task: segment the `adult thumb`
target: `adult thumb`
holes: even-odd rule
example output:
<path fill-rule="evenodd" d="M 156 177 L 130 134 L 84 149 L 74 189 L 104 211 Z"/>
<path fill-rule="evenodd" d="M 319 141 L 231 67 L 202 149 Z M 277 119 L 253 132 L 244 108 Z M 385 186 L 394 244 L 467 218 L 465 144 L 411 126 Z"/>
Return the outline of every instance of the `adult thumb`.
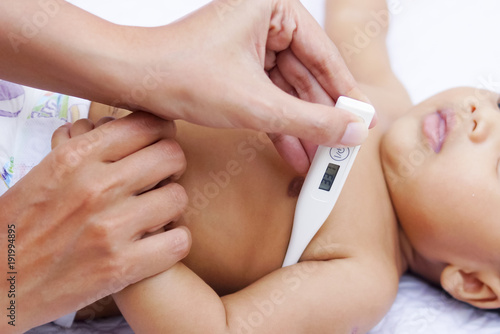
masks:
<path fill-rule="evenodd" d="M 315 103 L 307 102 L 284 92 L 276 87 L 271 88 L 273 89 L 268 89 L 264 97 L 269 102 L 264 104 L 269 106 L 270 110 L 265 114 L 269 115 L 266 125 L 263 126 L 263 130 L 269 133 L 277 133 L 292 136 L 315 144 L 333 147 L 348 147 L 360 145 L 368 136 L 368 125 L 364 123 L 363 119 L 345 110 L 330 106 Z"/>

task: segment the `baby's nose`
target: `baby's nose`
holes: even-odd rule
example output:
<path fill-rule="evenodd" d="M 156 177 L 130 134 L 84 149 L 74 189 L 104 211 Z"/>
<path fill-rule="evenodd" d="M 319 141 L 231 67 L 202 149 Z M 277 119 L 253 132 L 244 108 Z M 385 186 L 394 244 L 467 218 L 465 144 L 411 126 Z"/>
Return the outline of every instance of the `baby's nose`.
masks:
<path fill-rule="evenodd" d="M 465 117 L 464 120 L 465 124 L 464 126 L 468 127 L 469 134 L 469 138 L 474 142 L 478 143 L 484 141 L 494 134 L 497 134 L 500 140 L 500 110 L 497 108 L 493 108 L 489 106 L 477 106 L 472 105 L 469 109 L 470 114 L 469 118 Z"/>

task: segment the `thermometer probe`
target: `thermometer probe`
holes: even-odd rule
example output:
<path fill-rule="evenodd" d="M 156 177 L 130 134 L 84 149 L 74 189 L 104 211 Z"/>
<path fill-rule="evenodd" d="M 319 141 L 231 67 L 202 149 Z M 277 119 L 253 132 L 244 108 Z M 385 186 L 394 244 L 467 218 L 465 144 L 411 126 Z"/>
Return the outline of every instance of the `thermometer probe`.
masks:
<path fill-rule="evenodd" d="M 334 148 L 319 146 L 304 182 L 297 201 L 291 235 L 287 252 L 284 260 L 283 267 L 297 263 L 309 243 L 330 214 L 338 198 L 359 150 L 360 146 L 345 148 Z M 364 119 L 365 124 L 368 128 L 375 113 L 374 107 L 366 103 L 342 96 L 337 100 L 336 107 L 350 112 Z"/>

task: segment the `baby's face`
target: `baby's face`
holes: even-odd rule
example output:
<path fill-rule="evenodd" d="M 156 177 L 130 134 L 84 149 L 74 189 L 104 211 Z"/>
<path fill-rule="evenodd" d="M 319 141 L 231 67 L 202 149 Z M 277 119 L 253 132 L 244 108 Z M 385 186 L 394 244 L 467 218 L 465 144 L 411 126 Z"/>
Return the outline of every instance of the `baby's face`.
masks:
<path fill-rule="evenodd" d="M 472 88 L 457 88 L 439 94 L 412 108 L 410 112 L 394 123 L 382 142 L 382 162 L 393 202 L 401 225 L 415 251 L 429 263 L 458 265 L 475 271 L 480 266 L 494 266 L 500 263 L 500 124 L 499 94 Z"/>

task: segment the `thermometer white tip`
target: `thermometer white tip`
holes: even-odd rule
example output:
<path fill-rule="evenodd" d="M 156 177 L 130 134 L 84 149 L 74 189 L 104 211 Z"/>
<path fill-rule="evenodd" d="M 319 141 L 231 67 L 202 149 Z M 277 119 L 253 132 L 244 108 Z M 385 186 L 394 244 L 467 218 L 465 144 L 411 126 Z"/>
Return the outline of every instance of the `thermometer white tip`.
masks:
<path fill-rule="evenodd" d="M 345 148 L 334 148 L 319 146 L 300 192 L 296 207 L 291 236 L 283 267 L 297 263 L 306 247 L 330 214 L 338 198 L 359 150 L 360 146 Z M 374 108 L 369 104 L 346 97 L 341 97 L 337 100 L 336 107 L 350 112 L 364 119 L 366 126 L 369 126 L 375 113 Z"/>

